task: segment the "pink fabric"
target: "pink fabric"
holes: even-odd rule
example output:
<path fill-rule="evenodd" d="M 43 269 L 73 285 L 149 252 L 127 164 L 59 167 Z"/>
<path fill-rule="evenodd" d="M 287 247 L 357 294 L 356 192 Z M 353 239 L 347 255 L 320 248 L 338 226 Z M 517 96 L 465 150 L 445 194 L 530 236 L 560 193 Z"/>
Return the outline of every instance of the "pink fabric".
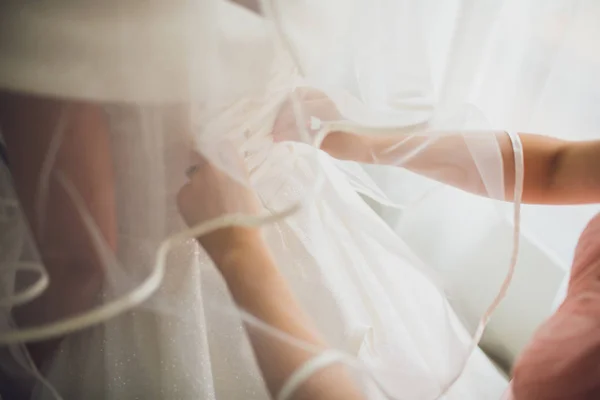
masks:
<path fill-rule="evenodd" d="M 576 251 L 566 299 L 554 315 L 540 327 L 514 367 L 512 387 L 512 399 L 517 400 L 600 400 L 600 213 L 588 225 L 581 236 Z"/>
<path fill-rule="evenodd" d="M 512 381 L 511 384 L 507 390 L 506 390 L 501 399 L 502 400 L 514 400 L 514 397 L 512 393 Z"/>

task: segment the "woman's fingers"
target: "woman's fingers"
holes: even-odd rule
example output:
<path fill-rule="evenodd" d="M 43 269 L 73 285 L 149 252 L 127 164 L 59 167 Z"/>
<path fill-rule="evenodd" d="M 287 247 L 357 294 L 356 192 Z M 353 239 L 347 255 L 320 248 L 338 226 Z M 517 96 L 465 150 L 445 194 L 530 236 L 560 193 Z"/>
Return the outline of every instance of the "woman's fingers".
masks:
<path fill-rule="evenodd" d="M 218 152 L 208 157 L 194 151 L 190 156 L 191 165 L 184 171 L 190 181 L 182 187 L 177 197 L 177 202 L 180 212 L 188 225 L 195 225 L 220 216 L 232 213 L 254 213 L 257 209 L 257 202 L 249 183 L 248 174 L 244 159 L 240 155 L 233 143 L 225 142 L 213 149 Z"/>

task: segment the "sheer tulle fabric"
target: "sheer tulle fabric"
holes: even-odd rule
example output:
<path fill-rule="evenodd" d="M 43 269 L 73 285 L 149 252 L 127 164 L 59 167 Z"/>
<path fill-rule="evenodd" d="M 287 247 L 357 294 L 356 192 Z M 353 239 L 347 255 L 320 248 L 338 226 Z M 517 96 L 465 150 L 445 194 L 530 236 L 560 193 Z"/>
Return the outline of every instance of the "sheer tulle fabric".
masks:
<path fill-rule="evenodd" d="M 14 44 L 0 38 L 0 83 L 6 89 L 34 93 L 60 100 L 75 99 L 94 102 L 109 133 L 115 197 L 116 245 L 107 242 L 69 174 L 52 163 L 75 116 L 67 107 L 56 124 L 39 176 L 34 221 L 27 221 L 18 205 L 8 167 L 2 168 L 2 268 L 0 338 L 3 372 L 33 399 L 121 398 L 268 399 L 268 395 L 251 350 L 244 327 L 273 340 L 294 341 L 236 308 L 221 277 L 193 237 L 228 224 L 260 225 L 275 260 L 316 327 L 353 372 L 368 398 L 422 399 L 484 397 L 506 384 L 498 377 L 488 391 L 473 381 L 479 371 L 465 368 L 492 310 L 509 284 L 518 242 L 506 251 L 506 271 L 498 271 L 497 291 L 483 294 L 481 306 L 466 316 L 457 312 L 444 287 L 444 275 L 432 270 L 370 209 L 357 192 L 381 202 L 389 202 L 372 181 L 316 149 L 340 132 L 377 139 L 375 147 L 347 147 L 347 157 L 400 168 L 422 157 L 437 157 L 440 166 L 429 177 L 460 182 L 489 197 L 490 207 L 513 207 L 518 218 L 519 197 L 505 199 L 504 170 L 498 135 L 475 110 L 463 104 L 436 106 L 414 1 L 265 1 L 260 15 L 226 1 L 156 2 L 104 2 L 102 6 L 54 0 L 53 4 L 7 2 L 0 7 L 2 36 L 21 35 Z M 45 289 L 49 305 L 57 295 L 67 302 L 78 302 L 76 292 L 57 293 L 36 247 L 42 236 L 67 227 L 51 226 L 45 199 L 60 190 L 85 227 L 102 272 L 93 301 L 83 309 L 19 319 L 19 308 L 38 303 Z M 261 200 L 263 214 L 253 215 L 234 197 L 223 199 L 222 212 L 202 226 L 187 231 L 177 212 L 175 197 L 185 182 L 191 151 L 200 152 L 210 163 L 252 188 Z M 60 336 L 59 349 L 35 369 L 24 344 Z M 513 141 L 517 188 L 522 170 L 518 141 Z M 233 144 L 246 163 L 240 166 L 228 151 Z M 62 58 L 49 51 L 64 41 L 65 49 Z M 34 27 L 39 21 L 51 28 L 43 36 Z M 128 31 L 147 29 L 129 42 Z M 41 51 L 30 47 L 40 37 Z M 499 200 L 516 200 L 514 207 Z M 415 187 L 415 196 L 428 193 Z M 18 35 L 15 20 L 23 24 Z"/>

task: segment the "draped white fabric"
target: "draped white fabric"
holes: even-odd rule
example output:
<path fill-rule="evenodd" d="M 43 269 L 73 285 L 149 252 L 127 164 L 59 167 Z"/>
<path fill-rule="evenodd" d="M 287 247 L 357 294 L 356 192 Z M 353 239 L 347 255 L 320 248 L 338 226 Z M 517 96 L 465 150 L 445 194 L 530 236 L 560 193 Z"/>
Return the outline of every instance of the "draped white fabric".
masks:
<path fill-rule="evenodd" d="M 276 263 L 319 332 L 339 352 L 369 399 L 498 399 L 507 383 L 475 345 L 511 277 L 518 245 L 519 190 L 506 198 L 503 131 L 513 130 L 587 136 L 595 134 L 591 101 L 594 43 L 581 41 L 593 27 L 594 3 L 561 1 L 285 0 L 263 1 L 260 14 L 223 0 L 74 2 L 59 0 L 42 3 L 7 0 L 0 4 L 0 88 L 66 101 L 73 99 L 91 102 L 101 110 L 110 138 L 110 161 L 115 173 L 116 249 L 104 242 L 68 172 L 53 166 L 52 142 L 60 149 L 64 131 L 76 117 L 67 107 L 59 118 L 42 166 L 34 208 L 17 211 L 11 172 L 17 178 L 19 167 L 3 168 L 2 192 L 7 226 L 19 234 L 3 237 L 0 337 L 0 367 L 33 399 L 125 398 L 268 399 L 244 326 L 276 343 L 282 337 L 238 310 L 213 264 L 193 240 L 177 213 L 174 200 L 185 179 L 191 149 L 201 153 L 211 164 L 258 194 L 263 213 L 260 217 L 238 216 L 248 211 L 236 196 L 225 197 L 202 233 L 221 224 L 260 224 Z M 53 217 L 43 204 L 55 191 L 63 191 L 91 238 L 103 270 L 101 291 L 83 313 L 61 311 L 19 320 L 19 307 L 72 295 L 58 292 L 40 249 Z M 341 131 L 374 139 L 368 155 L 378 169 L 394 179 L 378 186 L 355 165 L 338 162 L 315 149 L 326 135 Z M 437 185 L 402 171 L 421 157 L 435 157 L 434 179 L 454 182 L 479 196 Z M 59 350 L 36 372 L 23 343 L 61 336 Z M 402 207 L 400 238 L 357 195 L 357 191 L 377 203 Z M 517 189 L 523 172 L 517 142 L 512 141 L 513 164 Z M 22 277 L 30 268 L 42 282 L 50 275 L 48 291 L 39 298 L 41 286 Z M 227 150 L 233 145 L 245 158 L 246 174 Z M 349 158 L 360 158 L 363 147 L 350 148 Z M 569 220 L 569 233 L 577 234 L 578 224 Z M 574 74 L 582 81 L 562 82 Z"/>

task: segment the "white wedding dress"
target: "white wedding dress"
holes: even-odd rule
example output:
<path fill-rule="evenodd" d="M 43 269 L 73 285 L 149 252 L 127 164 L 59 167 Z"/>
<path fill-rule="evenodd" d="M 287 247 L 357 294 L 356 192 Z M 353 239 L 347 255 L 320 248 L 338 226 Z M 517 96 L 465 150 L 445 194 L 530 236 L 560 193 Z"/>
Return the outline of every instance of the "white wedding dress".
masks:
<path fill-rule="evenodd" d="M 173 199 L 184 182 L 191 145 L 216 165 L 236 175 L 218 149 L 223 140 L 236 143 L 246 156 L 252 186 L 271 215 L 305 201 L 298 211 L 262 228 L 276 261 L 306 311 L 328 343 L 361 363 L 356 379 L 363 384 L 368 398 L 421 399 L 498 399 L 508 382 L 477 347 L 471 355 L 474 327 L 465 327 L 444 294 L 443 285 L 402 240 L 370 209 L 358 192 L 385 203 L 385 197 L 363 176 L 306 143 L 273 143 L 273 125 L 283 103 L 297 86 L 313 86 L 330 94 L 345 117 L 365 124 L 383 120 L 386 128 L 420 122 L 432 111 L 425 105 L 412 114 L 393 102 L 382 108 L 382 101 L 392 92 L 398 93 L 407 82 L 419 86 L 418 79 L 385 81 L 388 72 L 368 68 L 376 52 L 368 47 L 367 25 L 361 27 L 363 39 L 336 44 L 339 54 L 329 54 L 328 63 L 319 64 L 319 53 L 338 40 L 346 28 L 319 31 L 334 12 L 348 13 L 331 2 L 279 3 L 280 18 L 268 19 L 226 1 L 186 2 L 110 2 L 72 6 L 69 2 L 54 0 L 45 6 L 24 5 L 19 20 L 12 0 L 0 7 L 0 68 L 0 87 L 52 96 L 103 101 L 110 126 L 117 195 L 118 251 L 106 272 L 103 296 L 98 307 L 107 306 L 143 283 L 157 267 L 157 251 L 166 238 L 184 229 Z M 0 343 L 11 343 L 1 356 L 2 368 L 33 387 L 31 399 L 269 399 L 268 393 L 253 357 L 240 315 L 216 269 L 192 239 L 169 252 L 161 285 L 147 300 L 111 318 L 68 334 L 53 358 L 36 373 L 27 368 L 24 348 L 7 338 L 16 331 L 6 307 L 2 313 Z M 488 155 L 477 138 L 470 150 L 492 192 L 500 189 L 492 169 L 502 170 L 493 144 Z M 18 213 L 11 221 L 21 234 L 3 240 L 11 246 L 22 246 L 29 236 Z M 58 60 L 49 43 L 67 39 L 66 49 L 96 48 L 94 55 L 65 51 Z M 143 30 L 117 51 L 107 45 L 112 39 L 120 41 L 135 29 Z M 48 28 L 35 51 L 31 47 L 35 23 Z M 14 274 L 4 273 L 4 296 L 14 295 Z M 12 201 L 8 171 L 3 170 L 3 198 Z M 21 257 L 12 253 L 1 254 L 3 266 L 16 265 Z M 178 34 L 176 26 L 190 19 L 197 31 Z M 119 18 L 136 21 L 137 28 L 114 29 Z M 30 23 L 21 34 L 10 30 L 23 21 Z M 12 44 L 1 38 L 11 33 L 21 37 Z M 167 106 L 186 98 L 189 106 Z M 355 1 L 354 13 L 369 2 Z M 90 57 L 93 61 L 74 63 L 76 57 Z M 391 146 L 400 160 L 408 155 Z M 70 24 L 55 25 L 65 15 Z M 191 122 L 181 116 L 191 108 Z M 180 50 L 187 56 L 173 62 Z M 298 69 L 298 59 L 310 67 Z M 90 76 L 101 76 L 98 82 L 89 82 Z M 75 39 L 64 33 L 80 33 Z M 172 49 L 172 39 L 181 49 Z M 327 65 L 339 59 L 340 66 Z M 126 49 L 138 49 L 134 56 Z"/>

